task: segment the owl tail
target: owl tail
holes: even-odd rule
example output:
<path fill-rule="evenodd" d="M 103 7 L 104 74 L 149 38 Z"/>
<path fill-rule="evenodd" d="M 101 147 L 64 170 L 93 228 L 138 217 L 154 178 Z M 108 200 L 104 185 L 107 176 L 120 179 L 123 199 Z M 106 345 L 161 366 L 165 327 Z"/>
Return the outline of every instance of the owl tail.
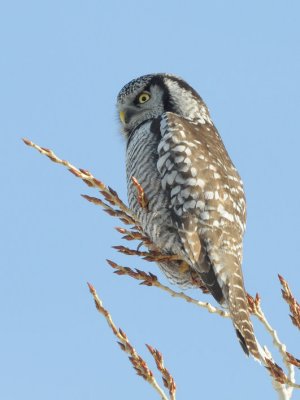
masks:
<path fill-rule="evenodd" d="M 250 354 L 254 357 L 260 361 L 261 357 L 256 340 L 252 323 L 251 324 L 250 316 L 248 308 L 248 303 L 242 277 L 240 273 L 234 273 L 231 277 L 229 284 L 228 290 L 227 301 L 228 306 L 236 333 L 240 343 L 244 351 L 248 356 L 250 352 Z"/>

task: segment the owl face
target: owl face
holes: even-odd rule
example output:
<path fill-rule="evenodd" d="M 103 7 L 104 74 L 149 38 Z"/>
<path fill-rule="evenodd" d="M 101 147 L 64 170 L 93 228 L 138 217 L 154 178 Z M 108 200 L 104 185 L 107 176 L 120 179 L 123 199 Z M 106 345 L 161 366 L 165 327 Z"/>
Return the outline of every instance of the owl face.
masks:
<path fill-rule="evenodd" d="M 201 98 L 195 90 L 179 77 L 168 74 L 153 74 L 143 76 L 132 81 L 125 85 L 118 95 L 117 102 L 117 106 L 123 133 L 127 136 L 140 125 L 147 121 L 154 119 L 160 116 L 165 112 L 172 112 L 190 120 L 197 120 L 209 115 L 208 111 L 204 103 Z"/>

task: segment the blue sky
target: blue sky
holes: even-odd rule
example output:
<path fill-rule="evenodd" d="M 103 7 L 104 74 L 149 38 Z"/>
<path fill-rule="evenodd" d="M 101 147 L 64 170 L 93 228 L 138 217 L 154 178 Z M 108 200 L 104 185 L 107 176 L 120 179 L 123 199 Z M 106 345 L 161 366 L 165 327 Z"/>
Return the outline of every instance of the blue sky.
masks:
<path fill-rule="evenodd" d="M 281 273 L 289 282 L 295 294 L 300 298 L 299 245 L 300 202 L 299 175 L 300 122 L 299 117 L 300 102 L 299 1 L 293 1 L 156 1 L 28 1 L 2 2 L 0 8 L 0 95 L 1 169 L 0 293 L 1 321 L 0 398 L 5 399 L 84 400 L 129 398 L 134 399 L 156 399 L 156 395 L 146 383 L 135 375 L 124 354 L 120 351 L 105 322 L 96 312 L 85 282 L 92 281 L 119 326 L 123 328 L 139 352 L 150 360 L 143 343 L 149 343 L 163 352 L 166 364 L 176 379 L 179 399 L 217 398 L 230 399 L 275 398 L 267 372 L 256 363 L 244 357 L 230 323 L 167 295 L 155 288 L 142 287 L 129 278 L 115 276 L 104 260 L 110 258 L 121 264 L 150 270 L 166 282 L 154 265 L 115 253 L 110 246 L 120 244 L 120 235 L 112 228 L 121 224 L 81 198 L 80 193 L 97 194 L 61 168 L 27 147 L 21 141 L 21 137 L 28 137 L 42 146 L 50 147 L 62 157 L 92 172 L 126 199 L 124 142 L 118 131 L 115 98 L 121 87 L 134 77 L 151 72 L 168 72 L 181 75 L 201 94 L 245 183 L 248 205 L 248 218 L 244 255 L 244 271 L 246 287 L 250 293 L 260 292 L 264 310 L 290 351 L 299 357 L 299 334 L 289 321 L 287 306 L 281 300 L 277 273 Z M 255 324 L 261 343 L 271 347 L 270 338 Z M 194 291 L 192 295 L 204 298 Z"/>

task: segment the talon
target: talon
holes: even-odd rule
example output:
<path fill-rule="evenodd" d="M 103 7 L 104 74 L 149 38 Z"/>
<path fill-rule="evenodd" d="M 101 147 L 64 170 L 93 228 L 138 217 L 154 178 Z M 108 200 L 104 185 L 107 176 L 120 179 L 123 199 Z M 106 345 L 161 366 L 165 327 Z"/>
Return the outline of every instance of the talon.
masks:
<path fill-rule="evenodd" d="M 184 273 L 188 271 L 190 267 L 189 266 L 185 261 L 182 261 L 179 267 L 179 272 L 183 274 Z"/>

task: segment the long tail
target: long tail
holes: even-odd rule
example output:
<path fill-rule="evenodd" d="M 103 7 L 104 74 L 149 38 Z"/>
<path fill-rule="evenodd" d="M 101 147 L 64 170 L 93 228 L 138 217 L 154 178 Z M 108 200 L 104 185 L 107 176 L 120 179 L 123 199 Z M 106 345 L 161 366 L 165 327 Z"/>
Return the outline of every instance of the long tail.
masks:
<path fill-rule="evenodd" d="M 255 358 L 260 359 L 261 357 L 258 348 L 256 340 L 252 323 L 251 323 L 247 300 L 242 277 L 241 273 L 235 272 L 230 279 L 228 290 L 228 295 L 227 299 L 228 306 L 231 316 L 238 338 L 243 349 L 248 356 L 250 352 Z"/>
<path fill-rule="evenodd" d="M 232 321 L 238 338 L 242 348 L 247 355 L 252 354 L 256 359 L 261 360 L 261 355 L 256 340 L 253 327 L 250 318 L 248 303 L 244 286 L 242 273 L 239 259 L 234 255 L 227 254 L 222 260 L 222 264 L 219 259 L 212 253 L 206 256 L 206 271 L 201 270 L 201 266 L 196 266 L 204 283 L 215 299 L 222 305 L 226 304 L 230 312 Z M 226 273 L 229 265 L 231 269 Z"/>

